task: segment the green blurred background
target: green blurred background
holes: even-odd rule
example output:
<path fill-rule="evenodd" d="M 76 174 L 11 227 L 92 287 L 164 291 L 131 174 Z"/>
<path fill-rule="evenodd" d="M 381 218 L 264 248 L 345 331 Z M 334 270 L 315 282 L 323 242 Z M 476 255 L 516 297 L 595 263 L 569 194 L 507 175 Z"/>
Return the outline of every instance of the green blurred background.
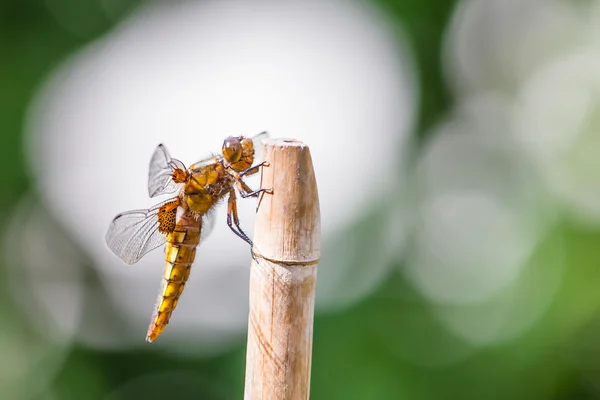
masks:
<path fill-rule="evenodd" d="M 402 274 L 390 272 L 385 280 L 365 298 L 349 307 L 317 315 L 315 320 L 311 399 L 600 399 L 600 261 L 600 227 L 573 224 L 557 206 L 558 212 L 509 294 L 509 319 L 519 321 L 530 305 L 545 297 L 547 285 L 554 285 L 546 310 L 518 334 L 501 341 L 473 342 L 450 333 L 438 318 L 439 307 L 432 304 Z M 39 344 L 39 333 L 32 329 L 24 315 L 29 311 L 15 301 L 10 288 L 14 283 L 3 262 L 0 297 L 0 356 L 6 360 L 0 363 L 0 398 L 5 399 L 238 399 L 242 397 L 244 381 L 245 340 L 222 354 L 207 356 L 187 356 L 147 346 L 133 350 L 127 348 L 104 350 L 73 341 L 54 348 Z M 139 7 L 141 2 L 129 0 L 85 1 L 64 0 L 42 1 L 2 0 L 0 8 L 0 222 L 6 227 L 20 199 L 30 192 L 35 193 L 24 153 L 25 113 L 35 91 L 57 64 L 86 44 L 110 31 L 112 27 Z M 420 93 L 415 137 L 420 145 L 430 137 L 435 126 L 452 111 L 460 100 L 449 88 L 453 86 L 443 74 L 443 42 L 457 2 L 430 0 L 372 0 L 372 5 L 403 29 L 414 54 Z M 67 30 L 49 9 L 48 3 L 61 3 L 71 24 Z M 487 305 L 475 304 L 455 312 L 486 317 Z M 100 287 L 91 262 L 86 262 L 85 280 L 90 287 Z M 399 258 L 391 271 L 404 268 Z M 374 226 L 364 227 L 366 236 Z"/>

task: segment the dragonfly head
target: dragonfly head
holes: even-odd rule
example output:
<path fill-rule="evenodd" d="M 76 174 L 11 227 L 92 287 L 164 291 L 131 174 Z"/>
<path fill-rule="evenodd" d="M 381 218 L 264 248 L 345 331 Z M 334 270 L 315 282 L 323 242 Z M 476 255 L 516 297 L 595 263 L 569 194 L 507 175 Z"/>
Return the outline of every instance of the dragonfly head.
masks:
<path fill-rule="evenodd" d="M 242 155 L 242 147 L 241 138 L 237 137 L 229 137 L 223 142 L 222 152 L 225 160 L 232 164 L 237 162 L 241 159 Z"/>
<path fill-rule="evenodd" d="M 243 171 L 252 166 L 254 162 L 255 151 L 253 139 L 241 136 L 237 137 L 230 137 L 225 140 L 223 145 L 222 152 L 227 166 L 236 171 Z"/>

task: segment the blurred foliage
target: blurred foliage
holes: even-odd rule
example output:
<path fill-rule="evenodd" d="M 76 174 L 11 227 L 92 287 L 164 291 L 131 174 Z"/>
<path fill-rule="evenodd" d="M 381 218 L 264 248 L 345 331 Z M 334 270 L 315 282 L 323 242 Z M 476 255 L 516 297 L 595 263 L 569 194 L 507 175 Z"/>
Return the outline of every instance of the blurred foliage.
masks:
<path fill-rule="evenodd" d="M 2 189 L 0 196 L 0 209 L 8 209 L 28 188 L 27 171 L 22 149 L 22 137 L 24 118 L 29 101 L 40 83 L 63 60 L 74 51 L 105 32 L 138 1 L 134 0 L 124 0 L 121 4 L 127 4 L 131 7 L 120 6 L 121 14 L 115 16 L 115 20 L 110 20 L 100 7 L 100 2 L 93 0 L 72 1 L 68 0 L 27 1 L 3 0 L 0 4 L 0 182 Z M 55 10 L 61 10 L 65 13 L 60 24 L 47 5 L 52 5 Z M 86 28 L 78 35 L 74 35 L 71 29 L 67 29 L 72 23 Z M 0 214 L 0 221 L 6 216 Z"/>
<path fill-rule="evenodd" d="M 372 0 L 372 2 L 379 6 L 390 20 L 401 25 L 408 35 L 408 39 L 415 52 L 418 75 L 418 86 L 421 93 L 419 108 L 419 120 L 416 132 L 420 135 L 426 133 L 448 107 L 450 98 L 443 80 L 441 57 L 442 42 L 444 30 L 457 2 L 453 0 L 432 0 L 428 1 L 410 0 L 405 1 L 397 0 Z"/>
<path fill-rule="evenodd" d="M 596 346 L 600 325 L 597 315 L 600 299 L 597 245 L 600 241 L 600 232 L 579 232 L 564 224 L 558 226 L 566 259 L 565 281 L 550 309 L 533 329 L 515 339 L 487 347 L 476 349 L 449 334 L 435 322 L 432 306 L 410 288 L 400 276 L 394 274 L 370 297 L 349 309 L 332 314 L 317 316 L 315 323 L 312 383 L 312 399 L 566 399 L 600 398 L 600 346 Z M 137 0 L 105 1 L 102 9 L 95 0 L 53 0 L 43 1 L 3 0 L 0 6 L 0 210 L 10 210 L 29 187 L 22 142 L 23 122 L 28 103 L 36 88 L 58 63 L 74 51 L 107 31 L 137 4 Z M 161 353 L 150 347 L 143 351 L 100 351 L 74 345 L 48 393 L 41 394 L 39 398 L 90 400 L 99 399 L 163 398 L 176 399 L 198 398 L 209 399 L 233 399 L 242 397 L 245 354 L 245 343 L 239 343 L 236 349 L 218 357 L 206 359 L 183 358 Z M 446 24 L 455 5 L 455 1 L 389 0 L 372 0 L 391 20 L 402 25 L 415 52 L 421 96 L 417 134 L 423 135 L 451 105 L 441 71 L 441 44 Z M 431 357 L 457 357 L 457 362 L 432 366 L 422 365 L 409 358 L 415 352 L 435 351 Z M 157 377 L 132 388 L 126 385 L 148 375 Z M 3 309 L 11 307 L 10 301 L 0 293 Z M 3 324 L 15 319 L 13 313 L 6 312 Z M 46 5 L 51 3 L 62 12 L 57 16 Z M 394 350 L 385 344 L 396 340 L 400 344 Z M 182 383 L 178 385 L 178 376 L 194 376 Z M 5 221 L 9 211 L 0 214 L 0 221 Z M 443 350 L 456 354 L 440 354 Z"/>

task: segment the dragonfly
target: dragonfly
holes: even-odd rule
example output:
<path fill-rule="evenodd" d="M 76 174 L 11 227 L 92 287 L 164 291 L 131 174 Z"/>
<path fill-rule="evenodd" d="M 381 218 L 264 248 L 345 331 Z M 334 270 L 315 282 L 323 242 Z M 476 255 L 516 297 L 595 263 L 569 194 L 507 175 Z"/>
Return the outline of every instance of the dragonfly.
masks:
<path fill-rule="evenodd" d="M 150 251 L 164 245 L 165 251 L 165 268 L 158 300 L 147 332 L 146 341 L 153 342 L 164 331 L 178 302 L 188 280 L 198 245 L 208 234 L 213 224 L 212 212 L 217 205 L 227 199 L 227 225 L 239 237 L 252 246 L 252 242 L 240 226 L 238 214 L 236 189 L 242 198 L 255 197 L 264 192 L 272 193 L 271 189 L 252 190 L 242 178 L 257 173 L 267 162 L 254 165 L 256 141 L 266 135 L 265 131 L 251 138 L 242 136 L 225 138 L 221 153 L 193 164 L 188 168 L 180 161 L 171 157 L 163 144 L 158 145 L 150 161 L 148 180 L 148 193 L 151 198 L 161 195 L 172 194 L 176 195 L 148 209 L 134 210 L 118 214 L 111 222 L 106 237 L 107 246 L 127 264 L 134 264 Z"/>

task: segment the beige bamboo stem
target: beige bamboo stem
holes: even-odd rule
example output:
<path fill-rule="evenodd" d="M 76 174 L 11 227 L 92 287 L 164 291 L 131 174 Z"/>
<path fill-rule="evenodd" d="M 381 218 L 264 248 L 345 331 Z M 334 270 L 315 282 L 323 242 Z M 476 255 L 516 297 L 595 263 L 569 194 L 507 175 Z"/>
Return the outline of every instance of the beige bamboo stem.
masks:
<path fill-rule="evenodd" d="M 309 399 L 314 306 L 317 265 L 320 255 L 320 216 L 318 194 L 309 147 L 295 140 L 271 139 L 263 142 L 264 159 L 271 164 L 262 169 L 261 188 L 273 188 L 273 193 L 260 196 L 254 234 L 254 250 L 255 254 L 250 273 L 250 300 L 244 400 L 304 400 Z"/>

